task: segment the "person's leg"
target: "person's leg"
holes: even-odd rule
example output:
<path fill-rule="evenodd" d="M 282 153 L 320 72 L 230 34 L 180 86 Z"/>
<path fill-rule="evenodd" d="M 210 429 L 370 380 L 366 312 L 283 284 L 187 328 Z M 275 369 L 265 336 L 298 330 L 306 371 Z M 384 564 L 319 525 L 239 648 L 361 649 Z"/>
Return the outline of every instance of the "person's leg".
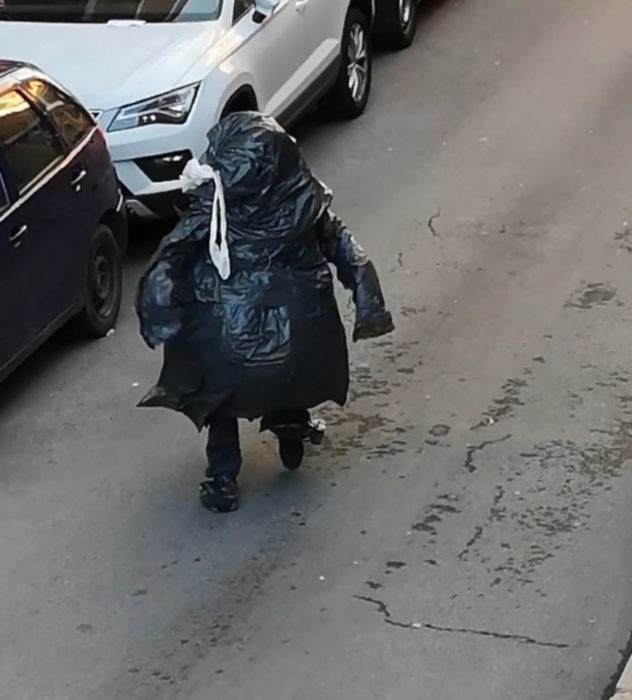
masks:
<path fill-rule="evenodd" d="M 237 419 L 223 416 L 213 416 L 209 422 L 209 431 L 206 451 L 208 462 L 205 476 L 210 477 L 221 475 L 228 475 L 234 478 L 238 476 L 242 462 L 239 438 L 239 428 Z"/>
<path fill-rule="evenodd" d="M 307 425 L 310 421 L 310 414 L 308 410 L 304 409 L 285 409 L 276 411 L 266 418 L 266 420 L 271 426 L 292 425 Z"/>
<path fill-rule="evenodd" d="M 314 444 L 320 444 L 324 435 L 324 423 L 312 421 L 309 411 L 305 409 L 286 409 L 276 411 L 262 420 L 262 430 L 269 430 L 275 434 L 279 441 L 279 451 L 281 460 L 286 468 L 293 471 L 299 468 L 302 463 L 304 455 L 304 442 L 310 442 Z"/>
<path fill-rule="evenodd" d="M 200 484 L 200 499 L 204 507 L 215 512 L 225 513 L 235 511 L 238 507 L 238 500 L 237 477 L 241 467 L 241 455 L 239 439 L 238 419 L 221 416 L 213 416 L 209 422 L 209 433 L 206 452 L 208 460 L 206 475 L 209 480 Z"/>

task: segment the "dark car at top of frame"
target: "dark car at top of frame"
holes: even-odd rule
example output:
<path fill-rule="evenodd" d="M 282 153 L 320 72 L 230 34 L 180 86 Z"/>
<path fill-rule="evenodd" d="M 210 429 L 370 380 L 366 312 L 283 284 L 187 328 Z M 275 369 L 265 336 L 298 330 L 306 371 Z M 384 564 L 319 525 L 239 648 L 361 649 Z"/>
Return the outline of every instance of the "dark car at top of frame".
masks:
<path fill-rule="evenodd" d="M 407 48 L 412 44 L 416 33 L 419 7 L 423 0 L 375 0 L 375 15 L 374 30 L 376 37 L 391 48 L 399 50 Z"/>
<path fill-rule="evenodd" d="M 59 328 L 69 322 L 86 337 L 105 336 L 115 325 L 121 302 L 122 259 L 127 243 L 127 228 L 122 199 L 104 138 L 91 115 L 62 87 L 34 67 L 0 59 L 0 382 Z"/>

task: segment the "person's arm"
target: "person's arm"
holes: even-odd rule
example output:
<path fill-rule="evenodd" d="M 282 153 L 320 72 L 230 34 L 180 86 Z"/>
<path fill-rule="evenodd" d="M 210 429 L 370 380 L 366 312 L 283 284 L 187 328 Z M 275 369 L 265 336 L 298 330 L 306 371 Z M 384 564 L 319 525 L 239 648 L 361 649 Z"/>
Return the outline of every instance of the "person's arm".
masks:
<path fill-rule="evenodd" d="M 341 220 L 327 208 L 317 224 L 317 234 L 321 250 L 326 259 L 335 266 L 338 278 L 345 288 L 352 292 L 356 310 L 356 320 L 353 336 L 354 341 L 381 336 L 394 330 L 391 314 L 386 310 L 385 303 L 376 269 L 364 251 Z"/>
<path fill-rule="evenodd" d="M 135 306 L 140 325 L 140 332 L 147 345 L 152 349 L 174 338 L 181 328 L 184 307 L 194 300 L 189 278 L 192 249 L 197 243 L 196 237 L 184 222 L 180 222 L 174 231 L 163 239 L 140 280 L 137 289 Z"/>

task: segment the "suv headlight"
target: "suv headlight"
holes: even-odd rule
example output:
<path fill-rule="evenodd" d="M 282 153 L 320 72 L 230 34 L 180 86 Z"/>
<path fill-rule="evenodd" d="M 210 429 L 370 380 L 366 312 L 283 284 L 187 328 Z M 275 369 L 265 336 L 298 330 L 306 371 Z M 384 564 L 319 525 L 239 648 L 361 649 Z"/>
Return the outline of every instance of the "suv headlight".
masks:
<path fill-rule="evenodd" d="M 182 124 L 187 120 L 196 99 L 200 83 L 191 85 L 121 108 L 108 128 L 110 132 L 157 124 Z"/>

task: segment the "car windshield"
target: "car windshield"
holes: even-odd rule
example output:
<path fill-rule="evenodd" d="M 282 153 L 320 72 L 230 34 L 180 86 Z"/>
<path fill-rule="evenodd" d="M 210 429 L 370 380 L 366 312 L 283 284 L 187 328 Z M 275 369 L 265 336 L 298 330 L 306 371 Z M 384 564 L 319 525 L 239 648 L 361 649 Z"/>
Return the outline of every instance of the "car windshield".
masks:
<path fill-rule="evenodd" d="M 182 22 L 205 21 L 217 19 L 220 13 L 222 0 L 0 0 L 0 20 L 13 21 L 84 23 L 131 22 Z"/>

